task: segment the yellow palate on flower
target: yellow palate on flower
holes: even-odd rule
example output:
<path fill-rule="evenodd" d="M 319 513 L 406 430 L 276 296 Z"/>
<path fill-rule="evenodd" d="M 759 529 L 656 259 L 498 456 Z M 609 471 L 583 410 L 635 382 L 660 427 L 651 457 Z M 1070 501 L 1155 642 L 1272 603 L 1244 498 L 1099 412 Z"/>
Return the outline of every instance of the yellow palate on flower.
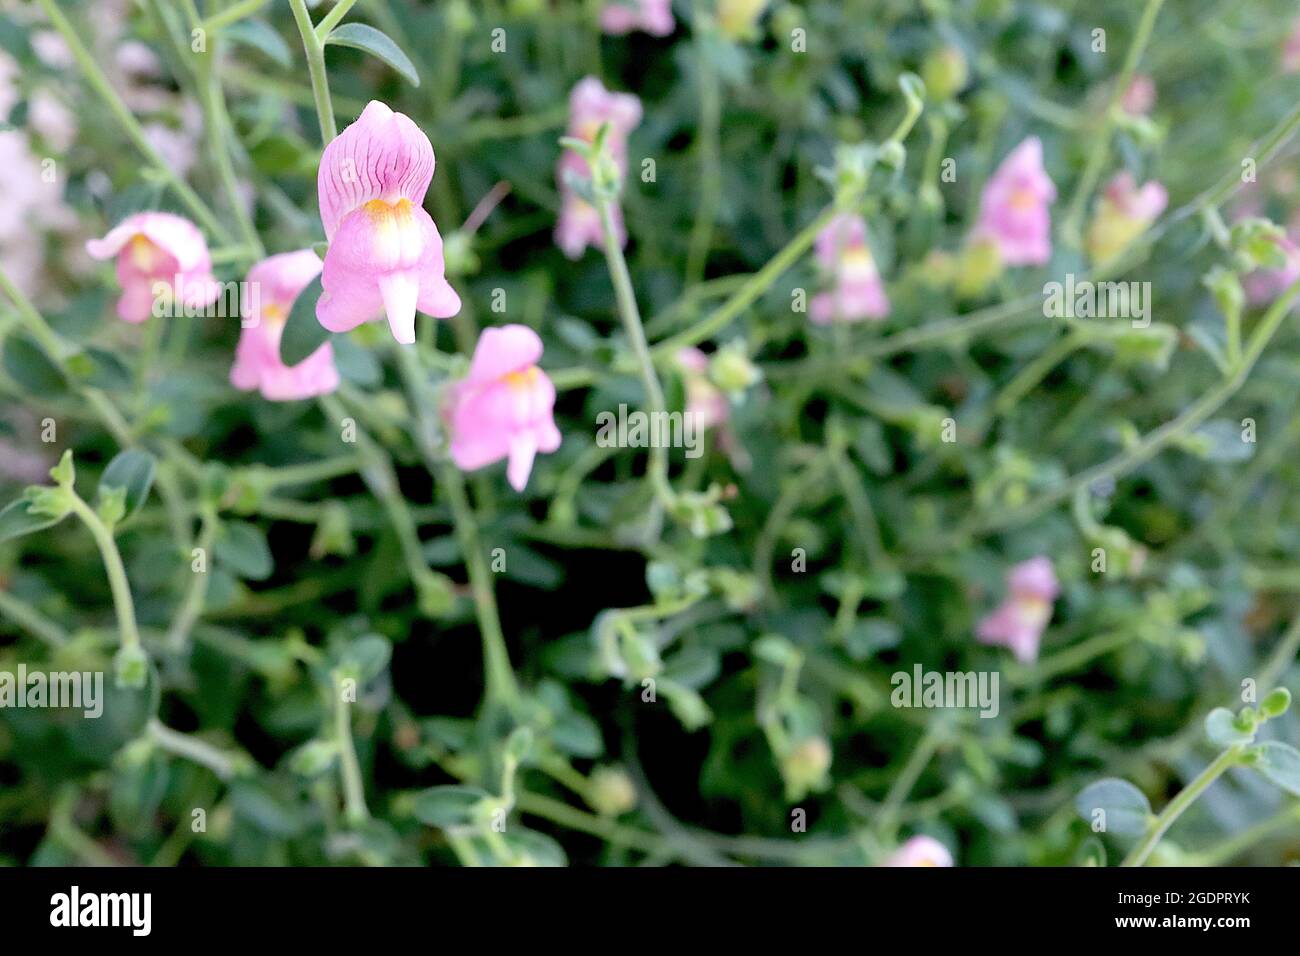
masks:
<path fill-rule="evenodd" d="M 158 258 L 159 251 L 157 246 L 143 234 L 137 234 L 129 242 L 129 255 L 132 263 L 142 272 L 147 272 L 152 270 Z"/>
<path fill-rule="evenodd" d="M 374 230 L 372 238 L 375 257 L 385 264 L 392 265 L 417 258 L 422 242 L 422 238 L 411 200 L 403 198 L 393 204 L 381 199 L 370 200 L 362 207 L 367 215 Z"/>
<path fill-rule="evenodd" d="M 1030 189 L 1022 187 L 1014 190 L 1010 196 L 1009 203 L 1012 208 L 1018 211 L 1027 211 L 1034 208 L 1038 203 L 1037 195 Z"/>
<path fill-rule="evenodd" d="M 510 372 L 503 376 L 503 381 L 514 390 L 525 390 L 531 388 L 538 378 L 540 370 L 535 366 L 531 366 L 523 370 Z"/>
<path fill-rule="evenodd" d="M 284 306 L 277 303 L 268 303 L 261 308 L 261 318 L 263 322 L 269 323 L 275 325 L 283 324 L 287 318 L 287 311 Z"/>

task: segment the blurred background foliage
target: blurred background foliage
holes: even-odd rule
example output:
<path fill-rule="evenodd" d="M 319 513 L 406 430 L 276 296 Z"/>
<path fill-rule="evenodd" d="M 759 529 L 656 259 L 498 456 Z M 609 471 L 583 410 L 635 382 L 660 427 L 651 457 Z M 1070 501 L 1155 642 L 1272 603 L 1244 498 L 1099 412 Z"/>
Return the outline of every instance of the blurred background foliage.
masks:
<path fill-rule="evenodd" d="M 389 33 L 416 65 L 419 87 L 360 51 L 331 47 L 326 58 L 340 126 L 374 97 L 411 116 L 432 139 L 438 162 L 428 205 L 445 237 L 465 312 L 434 333 L 444 352 L 463 351 L 480 325 L 520 321 L 542 332 L 564 441 L 517 497 L 496 467 L 471 478 L 486 547 L 506 549 L 496 588 L 512 658 L 535 714 L 517 775 L 509 844 L 536 862 L 878 863 L 909 833 L 934 834 L 966 865 L 1074 864 L 1116 853 L 1075 816 L 1073 795 L 1098 776 L 1128 777 L 1159 807 L 1208 761 L 1199 726 L 1210 708 L 1237 700 L 1242 678 L 1295 677 L 1294 656 L 1267 663 L 1298 609 L 1300 338 L 1287 322 L 1241 389 L 1208 421 L 1153 458 L 1034 514 L 1024 506 L 1181 413 L 1222 379 L 1209 355 L 1223 322 L 1201 277 L 1225 258 L 1200 214 L 1175 215 L 1125 278 L 1151 283 L 1154 322 L 1173 331 L 1166 347 L 1139 341 L 1073 351 L 1009 408 L 994 407 L 1005 386 L 1061 335 L 1042 315 L 1042 282 L 1089 266 L 1061 241 L 1048 268 L 1013 270 L 971 301 L 935 280 L 936 252 L 958 252 L 991 169 L 1026 135 L 1040 136 L 1064 220 L 1143 5 L 1132 1 L 870 0 L 771 4 L 753 40 L 729 40 L 692 24 L 691 4 L 679 3 L 672 36 L 601 36 L 590 2 L 362 0 L 349 16 Z M 194 513 L 170 514 L 157 493 L 118 535 L 156 671 L 145 694 L 116 690 L 100 722 L 47 711 L 0 710 L 0 853 L 10 863 L 147 862 L 219 865 L 455 862 L 445 827 L 463 808 L 430 804 L 425 788 L 466 780 L 498 795 L 475 716 L 483 688 L 477 631 L 446 503 L 419 461 L 397 380 L 368 328 L 343 349 L 346 406 L 393 458 L 428 564 L 458 583 L 450 612 L 422 614 L 385 512 L 347 461 L 335 476 L 312 468 L 350 454 L 315 403 L 270 404 L 227 384 L 237 323 L 197 318 L 129 327 L 112 317 L 112 277 L 86 263 L 79 246 L 137 208 L 183 208 L 141 161 L 75 69 L 38 56 L 39 12 L 5 7 L 0 44 L 18 69 L 6 133 L 58 162 L 57 191 L 72 220 L 12 226 L 42 253 L 25 289 L 60 334 L 94 353 L 84 380 L 66 381 L 1 308 L 0 439 L 39 460 L 72 447 L 86 483 L 120 450 L 85 395 L 108 395 L 189 508 L 214 507 L 215 561 L 192 645 L 174 654 L 163 639 L 189 589 Z M 727 446 L 673 466 L 678 490 L 722 487 L 733 528 L 702 540 L 675 526 L 653 547 L 629 534 L 647 506 L 642 455 L 595 446 L 595 414 L 642 398 L 636 376 L 619 371 L 624 345 L 603 256 L 566 260 L 552 242 L 567 91 L 586 74 L 643 99 L 624 195 L 631 271 L 652 342 L 691 328 L 825 207 L 836 144 L 882 141 L 899 121 L 904 70 L 936 80 L 934 56 L 957 50 L 971 78 L 952 96 L 928 101 L 898 174 L 879 170 L 863 208 L 893 308 L 885 322 L 825 330 L 791 309 L 792 291 L 818 285 L 807 255 L 704 348 L 734 344 L 763 374 L 732 409 Z M 1105 169 L 1167 184 L 1171 210 L 1187 210 L 1296 107 L 1300 76 L 1279 67 L 1293 2 L 1166 2 L 1140 67 L 1159 92 L 1148 118 L 1119 127 Z M 273 2 L 218 43 L 235 160 L 269 253 L 323 240 L 314 199 L 319 146 L 300 42 L 286 5 Z M 0 664 L 103 670 L 116 645 L 110 594 L 91 537 L 73 523 L 0 544 Z M 60 3 L 194 188 L 228 218 L 205 142 L 179 3 Z M 1295 800 L 1242 771 L 1209 792 L 1160 851 L 1166 860 L 1279 863 L 1300 853 Z M 1035 667 L 973 640 L 974 622 L 1001 598 L 1006 568 L 1037 553 L 1052 557 L 1064 588 Z M 890 674 L 924 668 L 1001 672 L 999 717 L 890 707 Z M 366 679 L 351 720 L 372 820 L 360 826 L 342 814 L 330 686 L 339 666 Z M 1296 209 L 1295 149 L 1289 145 L 1221 213 L 1248 196 L 1280 223 Z M 152 718 L 229 756 L 216 774 L 148 733 Z M 702 208 L 717 215 L 702 284 L 686 284 L 691 236 Z M 32 105 L 51 94 L 75 116 L 75 137 L 52 143 Z M 472 236 L 457 230 L 499 182 L 511 189 Z M 1281 812 L 1291 821 L 1239 850 L 1224 842 Z M 1112 535 L 1108 572 L 1090 570 L 1098 527 Z M 58 642 L 39 641 L 19 606 L 56 625 Z M 611 676 L 610 637 L 633 661 L 624 680 Z M 5 503 L 41 474 L 0 477 Z M 158 58 L 157 72 L 131 73 L 138 43 Z M 217 272 L 237 280 L 246 264 L 235 249 Z M 641 674 L 657 675 L 659 702 L 642 702 Z M 59 424 L 55 446 L 37 440 L 45 417 Z M 1256 444 L 1237 440 L 1243 418 L 1257 422 Z M 956 443 L 938 439 L 943 417 L 957 421 Z M 955 182 L 937 179 L 941 158 L 955 159 Z M 683 383 L 667 374 L 671 403 L 680 408 Z M 192 832 L 192 810 L 206 808 L 206 832 Z M 1293 715 L 1269 731 L 1295 740 Z"/>

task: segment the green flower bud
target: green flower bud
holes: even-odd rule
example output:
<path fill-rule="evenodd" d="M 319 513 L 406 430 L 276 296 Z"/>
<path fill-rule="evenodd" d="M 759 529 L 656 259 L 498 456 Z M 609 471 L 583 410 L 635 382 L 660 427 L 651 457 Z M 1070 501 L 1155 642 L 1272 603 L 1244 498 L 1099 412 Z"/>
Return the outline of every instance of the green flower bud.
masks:
<path fill-rule="evenodd" d="M 1291 693 L 1287 688 L 1279 687 L 1268 694 L 1260 704 L 1260 712 L 1266 718 L 1276 718 L 1286 713 L 1291 703 Z"/>
<path fill-rule="evenodd" d="M 718 350 L 711 359 L 709 370 L 709 377 L 720 389 L 730 394 L 742 393 L 761 379 L 761 374 L 750 360 L 741 344 L 734 343 Z"/>
<path fill-rule="evenodd" d="M 927 89 L 935 100 L 944 101 L 963 91 L 969 80 L 969 67 L 965 56 L 957 46 L 947 45 L 932 52 L 924 62 L 921 74 Z"/>
<path fill-rule="evenodd" d="M 620 768 L 604 766 L 596 768 L 589 777 L 586 798 L 590 806 L 602 816 L 617 817 L 633 809 L 637 802 L 636 791 L 628 774 Z"/>
<path fill-rule="evenodd" d="M 129 647 L 123 646 L 114 657 L 114 668 L 116 684 L 120 688 L 143 688 L 147 682 L 149 666 L 148 656 L 144 650 L 137 646 Z"/>
<path fill-rule="evenodd" d="M 828 773 L 832 760 L 832 752 L 829 744 L 823 736 L 805 738 L 786 754 L 781 763 L 781 772 L 786 784 L 787 799 L 798 800 L 811 791 L 822 791 L 828 784 Z"/>

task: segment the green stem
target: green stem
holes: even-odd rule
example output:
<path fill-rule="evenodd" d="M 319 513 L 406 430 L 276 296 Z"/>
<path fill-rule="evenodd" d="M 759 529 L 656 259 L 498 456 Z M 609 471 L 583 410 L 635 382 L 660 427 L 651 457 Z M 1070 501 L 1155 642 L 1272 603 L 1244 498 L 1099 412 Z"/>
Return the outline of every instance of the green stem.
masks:
<path fill-rule="evenodd" d="M 37 0 L 55 28 L 61 35 L 91 85 L 132 142 L 150 164 L 154 166 L 190 211 L 214 235 L 227 244 L 231 239 L 230 233 L 211 210 L 177 173 L 169 167 L 151 143 L 133 114 L 113 88 L 103 71 L 83 43 L 67 18 L 58 8 L 53 0 Z M 300 4 L 302 0 L 292 0 Z"/>
<path fill-rule="evenodd" d="M 191 633 L 202 612 L 208 589 L 209 575 L 207 566 L 217 526 L 216 513 L 210 509 L 204 509 L 199 534 L 194 546 L 202 552 L 204 563 L 204 571 L 194 571 L 184 599 L 177 610 L 167 634 L 166 643 L 169 649 L 178 652 L 186 647 Z"/>
<path fill-rule="evenodd" d="M 344 789 L 346 819 L 354 827 L 359 827 L 371 819 L 365 798 L 360 769 L 351 728 L 351 714 L 350 703 L 344 696 L 341 681 L 336 678 L 334 709 L 336 741 L 338 747 L 340 763 L 340 772 Z"/>
<path fill-rule="evenodd" d="M 67 644 L 69 638 L 66 632 L 57 624 L 46 617 L 29 604 L 0 587 L 0 614 L 7 616 L 20 626 L 52 647 L 58 648 Z"/>
<path fill-rule="evenodd" d="M 339 24 L 354 5 L 357 0 L 338 0 L 334 7 L 320 22 L 315 29 L 315 34 L 318 40 L 322 44 L 332 31 Z"/>
<path fill-rule="evenodd" d="M 212 15 L 203 21 L 202 25 L 207 31 L 212 32 L 229 25 L 256 12 L 269 1 L 267 0 L 242 0 L 224 10 Z"/>
<path fill-rule="evenodd" d="M 1227 378 L 1187 408 L 1183 413 L 1148 433 L 1141 441 L 1109 460 L 1088 469 L 1024 505 L 1001 514 L 972 521 L 966 529 L 979 534 L 1023 524 L 1072 496 L 1079 487 L 1086 487 L 1097 481 L 1119 476 L 1150 460 L 1164 448 L 1195 428 L 1212 415 L 1243 386 L 1254 366 L 1288 314 L 1292 303 L 1300 293 L 1300 281 L 1296 281 L 1276 300 L 1258 324 L 1236 370 Z"/>
<path fill-rule="evenodd" d="M 1155 820 L 1147 834 L 1122 861 L 1121 867 L 1139 867 L 1144 864 L 1165 833 L 1172 825 L 1213 782 L 1229 769 L 1238 764 L 1243 749 L 1241 745 L 1234 745 L 1226 749 L 1168 804 Z"/>
<path fill-rule="evenodd" d="M 1081 226 L 1087 203 L 1100 177 L 1109 153 L 1113 129 L 1120 108 L 1120 104 L 1153 31 L 1154 24 L 1164 0 L 1147 0 L 1120 72 L 1116 78 L 1099 130 L 1095 132 L 1091 151 L 1086 162 L 1084 171 L 1074 193 L 1061 232 L 1066 243 L 1077 248 L 1081 241 Z"/>
<path fill-rule="evenodd" d="M 207 46 L 206 52 L 199 54 L 196 75 L 201 106 L 205 121 L 205 132 L 211 159 L 226 194 L 227 202 L 241 232 L 244 244 L 252 249 L 257 259 L 264 257 L 265 252 L 242 198 L 237 177 L 226 142 L 236 142 L 236 137 L 226 106 L 219 78 L 214 68 L 217 56 L 219 40 L 213 35 Z M 192 2 L 189 6 L 192 28 L 199 29 L 202 23 Z"/>
<path fill-rule="evenodd" d="M 112 533 L 100 517 L 72 488 L 68 486 L 67 491 L 72 510 L 89 529 L 99 549 L 112 592 L 122 648 L 130 650 L 140 649 L 141 644 L 133 600 L 124 565 Z"/>
<path fill-rule="evenodd" d="M 654 367 L 654 360 L 646 338 L 628 267 L 615 231 L 612 210 L 613 198 L 598 196 L 597 206 L 601 220 L 605 253 L 622 323 L 633 354 L 646 395 L 647 410 L 652 419 L 659 418 L 666 412 L 666 403 L 663 390 Z M 667 448 L 660 443 L 650 449 L 649 471 L 656 497 L 661 504 L 668 505 L 673 502 L 673 493 L 668 481 L 668 463 Z"/>
<path fill-rule="evenodd" d="M 353 419 L 356 443 L 363 464 L 361 475 L 370 491 L 380 502 L 388 517 L 390 526 L 396 535 L 413 585 L 419 593 L 425 586 L 432 574 L 424 558 L 415 523 L 408 504 L 401 492 L 392 462 L 386 452 Z M 339 425 L 350 417 L 339 401 L 333 394 L 319 398 L 319 403 L 327 418 Z"/>
<path fill-rule="evenodd" d="M 896 823 L 899 811 L 927 766 L 941 745 L 941 737 L 928 727 L 907 760 L 888 792 L 880 810 L 877 826 L 879 832 L 883 834 L 891 833 Z"/>
<path fill-rule="evenodd" d="M 337 131 L 326 72 L 323 45 L 314 28 L 303 0 L 289 0 L 294 19 L 302 38 L 323 145 L 327 145 L 337 136 Z"/>
<path fill-rule="evenodd" d="M 146 730 L 148 737 L 159 747 L 177 756 L 183 757 L 209 769 L 220 779 L 228 780 L 235 776 L 244 761 L 242 755 L 221 750 L 192 735 L 184 734 L 167 727 L 156 719 L 151 719 Z"/>
<path fill-rule="evenodd" d="M 716 335 L 768 290 L 813 244 L 818 234 L 835 217 L 837 209 L 831 204 L 801 230 L 757 272 L 752 275 L 729 299 L 698 323 L 655 345 L 651 351 L 653 358 L 659 361 L 670 360 L 682 348 L 698 344 Z"/>
<path fill-rule="evenodd" d="M 1083 337 L 1076 333 L 1067 333 L 1022 368 L 1002 390 L 993 403 L 994 415 L 1004 415 L 1013 409 L 1017 403 L 1047 376 L 1055 366 L 1064 360 L 1083 344 Z"/>
<path fill-rule="evenodd" d="M 697 15 L 695 26 L 697 55 L 696 59 L 700 89 L 699 153 L 700 173 L 699 199 L 689 243 L 686 272 L 686 287 L 691 287 L 703 279 L 713 235 L 722 181 L 720 162 L 719 130 L 721 114 L 721 95 L 717 77 L 707 52 L 702 17 Z"/>
<path fill-rule="evenodd" d="M 500 622 L 490 572 L 485 562 L 478 524 L 468 499 L 461 474 L 450 461 L 439 461 L 437 465 L 437 476 L 452 509 L 454 526 L 463 554 L 474 600 L 483 646 L 487 701 L 512 709 L 518 701 L 519 693 Z"/>

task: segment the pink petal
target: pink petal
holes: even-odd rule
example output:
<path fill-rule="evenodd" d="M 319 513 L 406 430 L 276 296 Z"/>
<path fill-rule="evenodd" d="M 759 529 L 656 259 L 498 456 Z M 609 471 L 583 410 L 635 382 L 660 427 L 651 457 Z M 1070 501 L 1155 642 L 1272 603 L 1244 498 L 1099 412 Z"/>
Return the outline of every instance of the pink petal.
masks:
<path fill-rule="evenodd" d="M 327 238 L 332 241 L 336 232 L 350 213 L 371 200 L 382 199 L 391 204 L 404 197 L 419 207 L 422 203 L 435 169 L 434 151 L 428 137 L 406 115 L 394 112 L 380 101 L 371 101 L 358 119 L 335 138 L 323 151 L 318 176 L 318 190 L 321 216 Z"/>

